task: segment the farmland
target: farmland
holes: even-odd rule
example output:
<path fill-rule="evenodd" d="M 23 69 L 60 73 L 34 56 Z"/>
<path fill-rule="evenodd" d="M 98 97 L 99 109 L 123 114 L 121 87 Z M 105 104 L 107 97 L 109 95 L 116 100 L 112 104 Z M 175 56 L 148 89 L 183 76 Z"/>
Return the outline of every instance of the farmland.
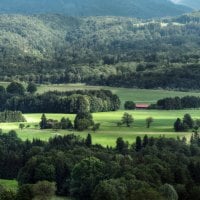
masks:
<path fill-rule="evenodd" d="M 86 90 L 91 90 L 104 89 L 111 90 L 113 93 L 118 95 L 123 105 L 125 101 L 129 100 L 133 100 L 134 102 L 141 103 L 154 103 L 159 99 L 167 97 L 173 97 L 177 96 L 181 97 L 189 95 L 196 96 L 200 96 L 200 92 L 198 91 L 194 91 L 190 92 L 186 91 L 184 92 L 169 90 L 164 90 L 160 89 L 158 90 L 146 89 L 142 89 L 122 88 L 113 87 L 95 86 L 90 86 L 83 84 L 60 84 L 56 85 L 52 84 L 53 85 L 40 85 L 38 88 L 38 92 L 41 93 L 48 91 L 52 91 L 56 90 L 60 91 L 81 90 L 88 89 Z"/>
<path fill-rule="evenodd" d="M 87 131 L 82 132 L 59 130 L 40 130 L 37 126 L 40 120 L 41 114 L 26 114 L 24 115 L 27 120 L 26 126 L 27 125 L 31 126 L 22 130 L 19 129 L 19 123 L 4 123 L 0 124 L 0 128 L 7 132 L 7 131 L 12 129 L 17 131 L 18 135 L 24 140 L 28 139 L 39 138 L 43 140 L 48 140 L 48 138 L 58 135 L 72 134 L 73 133 L 80 136 L 85 138 L 88 132 L 91 132 L 93 138 L 93 142 L 101 144 L 105 146 L 114 146 L 115 142 L 118 137 L 122 137 L 131 143 L 133 143 L 137 135 L 143 136 L 146 134 L 156 137 L 163 135 L 167 137 L 171 137 L 175 138 L 178 136 L 185 136 L 189 139 L 191 132 L 179 133 L 175 133 L 173 129 L 173 124 L 177 117 L 182 118 L 185 113 L 189 113 L 195 119 L 199 118 L 199 110 L 192 110 L 170 111 L 166 111 L 150 110 L 148 111 L 137 110 L 133 111 L 128 111 L 134 118 L 134 123 L 132 127 L 117 127 L 117 123 L 121 118 L 124 112 L 124 111 L 111 112 L 103 113 L 93 113 L 94 121 L 101 124 L 100 130 L 96 132 Z M 46 114 L 47 118 L 50 118 L 59 120 L 63 117 L 68 117 L 72 120 L 74 119 L 74 115 L 58 114 Z M 149 129 L 146 128 L 145 119 L 150 116 L 153 117 L 154 121 Z"/>
<path fill-rule="evenodd" d="M 133 115 L 134 120 L 134 124 L 130 127 L 124 127 L 126 126 L 118 127 L 117 125 L 124 113 L 123 106 L 121 106 L 121 110 L 115 112 L 93 113 L 94 122 L 102 124 L 101 125 L 100 129 L 95 133 L 89 130 L 82 132 L 62 130 L 40 130 L 38 124 L 39 124 L 42 113 L 34 114 L 26 114 L 24 115 L 27 121 L 25 124 L 27 126 L 22 130 L 19 129 L 19 123 L 1 123 L 0 127 L 4 132 L 8 132 L 10 130 L 16 130 L 19 136 L 23 140 L 37 138 L 47 141 L 51 137 L 58 135 L 62 135 L 71 134 L 79 135 L 84 138 L 86 137 L 88 133 L 92 134 L 93 143 L 98 143 L 104 146 L 114 146 L 117 138 L 122 137 L 130 143 L 134 142 L 136 137 L 139 135 L 143 137 L 146 134 L 156 137 L 159 137 L 163 135 L 167 137 L 171 137 L 175 138 L 178 136 L 185 136 L 189 139 L 191 135 L 191 131 L 182 133 L 175 133 L 173 129 L 173 125 L 177 117 L 182 118 L 184 114 L 188 113 L 195 119 L 200 118 L 200 110 L 178 110 L 173 111 L 151 110 L 143 110 L 125 111 Z M 123 105 L 126 100 L 132 100 L 136 102 L 155 103 L 159 99 L 166 97 L 173 97 L 177 96 L 181 97 L 189 95 L 199 96 L 200 94 L 199 92 L 181 92 L 177 91 L 155 90 L 133 89 L 121 88 L 117 88 L 94 86 L 87 86 L 83 84 L 62 84 L 60 85 L 42 85 L 38 86 L 38 93 L 43 93 L 43 92 L 56 90 L 61 91 L 65 91 L 83 89 L 90 89 L 88 90 L 97 89 L 108 89 L 119 96 L 121 101 Z M 66 114 L 46 114 L 47 118 L 59 120 L 63 117 L 69 117 L 73 122 L 75 115 L 71 114 Z M 153 117 L 154 121 L 150 128 L 146 128 L 146 121 L 145 121 L 147 117 Z M 0 84 L 6 86 L 8 83 L 2 83 Z"/>

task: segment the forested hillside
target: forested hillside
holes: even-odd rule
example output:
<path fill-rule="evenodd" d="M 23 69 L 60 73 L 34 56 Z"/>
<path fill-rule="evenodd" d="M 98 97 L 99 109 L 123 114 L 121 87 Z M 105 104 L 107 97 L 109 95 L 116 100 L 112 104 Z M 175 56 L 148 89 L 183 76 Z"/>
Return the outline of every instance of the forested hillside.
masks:
<path fill-rule="evenodd" d="M 174 4 L 168 0 L 116 0 L 71 0 L 26 0 L 0 0 L 0 13 L 16 13 L 25 14 L 48 13 L 56 13 L 65 14 L 69 16 L 127 16 L 143 18 L 147 18 L 167 16 L 173 16 L 181 14 L 192 10 L 188 7 Z"/>
<path fill-rule="evenodd" d="M 142 20 L 130 18 L 118 17 L 98 17 L 76 18 L 68 17 L 60 15 L 36 15 L 32 16 L 12 15 L 0 15 L 0 64 L 1 80 L 9 80 L 12 78 L 29 81 L 61 83 L 66 82 L 85 82 L 89 84 L 94 84 L 131 87 L 152 88 L 200 88 L 199 78 L 200 79 L 199 61 L 200 57 L 200 12 L 194 12 L 194 13 L 173 18 L 169 18 L 157 20 Z"/>
<path fill-rule="evenodd" d="M 185 5 L 192 8 L 196 10 L 200 10 L 200 1 L 198 0 L 173 0 L 171 1 L 179 4 Z"/>

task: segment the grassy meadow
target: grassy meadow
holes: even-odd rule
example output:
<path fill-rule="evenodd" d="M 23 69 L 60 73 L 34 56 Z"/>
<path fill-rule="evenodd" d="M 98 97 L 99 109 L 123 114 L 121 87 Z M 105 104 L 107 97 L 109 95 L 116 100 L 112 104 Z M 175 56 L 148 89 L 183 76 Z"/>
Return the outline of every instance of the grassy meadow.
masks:
<path fill-rule="evenodd" d="M 175 138 L 178 136 L 185 136 L 189 139 L 191 135 L 191 132 L 179 133 L 175 133 L 173 129 L 173 124 L 177 117 L 182 118 L 185 113 L 189 113 L 195 119 L 200 117 L 200 110 L 189 110 L 171 111 L 149 110 L 144 110 L 126 111 L 134 116 L 134 122 L 133 126 L 129 127 L 117 127 L 117 123 L 121 118 L 125 111 L 121 110 L 115 112 L 97 113 L 93 113 L 94 121 L 101 124 L 100 130 L 96 132 L 88 131 L 81 132 L 61 130 L 40 130 L 38 126 L 41 117 L 41 113 L 39 114 L 26 114 L 24 115 L 27 120 L 25 124 L 31 126 L 22 130 L 19 129 L 19 123 L 1 123 L 0 128 L 7 132 L 7 131 L 12 129 L 17 131 L 19 137 L 24 140 L 28 139 L 39 138 L 43 140 L 47 140 L 51 137 L 58 135 L 64 135 L 73 133 L 82 137 L 86 137 L 89 132 L 92 134 L 93 142 L 101 144 L 105 146 L 114 146 L 115 142 L 118 137 L 122 137 L 130 143 L 133 143 L 137 135 L 143 136 L 146 134 L 156 137 L 163 135 L 167 137 L 171 137 Z M 68 117 L 72 120 L 74 120 L 75 115 L 71 114 L 46 114 L 47 118 L 50 118 L 59 120 L 63 117 Z M 145 119 L 151 116 L 154 120 L 150 128 L 146 128 L 146 124 Z"/>
<path fill-rule="evenodd" d="M 83 132 L 60 130 L 40 130 L 38 126 L 42 114 L 26 114 L 24 115 L 27 121 L 25 124 L 27 127 L 22 130 L 19 129 L 19 123 L 0 123 L 0 128 L 7 132 L 10 130 L 16 130 L 20 138 L 24 140 L 28 139 L 39 138 L 43 140 L 47 140 L 51 137 L 58 135 L 75 134 L 85 138 L 90 131 L 91 135 L 92 133 L 93 143 L 97 143 L 101 144 L 105 146 L 114 146 L 117 138 L 122 137 L 130 143 L 133 143 L 138 135 L 143 136 L 146 134 L 156 137 L 159 137 L 163 135 L 167 137 L 171 137 L 175 138 L 178 136 L 185 136 L 189 139 L 191 135 L 191 132 L 179 133 L 174 133 L 173 126 L 174 122 L 178 117 L 182 118 L 184 114 L 188 113 L 195 119 L 200 118 L 200 110 L 178 110 L 174 111 L 150 110 L 143 110 L 125 111 L 131 114 L 134 118 L 134 123 L 132 127 L 117 127 L 117 121 L 118 123 L 125 112 L 122 105 L 121 110 L 115 112 L 95 113 L 93 115 L 95 122 L 101 124 L 100 130 L 95 133 L 89 130 Z M 200 96 L 200 92 L 184 92 L 161 90 L 130 89 L 124 88 L 117 88 L 94 86 L 87 86 L 83 84 L 62 84 L 58 85 L 40 85 L 38 88 L 38 93 L 42 93 L 48 91 L 56 90 L 61 91 L 65 91 L 81 89 L 108 89 L 119 96 L 123 105 L 124 101 L 128 100 L 132 100 L 135 102 L 155 103 L 159 99 L 166 97 L 171 97 L 178 96 L 180 97 L 189 95 Z M 69 117 L 73 122 L 75 115 L 71 114 L 46 114 L 47 118 L 55 119 L 59 120 L 63 117 Z M 145 127 L 147 126 L 145 121 L 147 117 L 153 117 L 154 121 L 149 129 Z M 0 83 L 5 86 L 9 83 Z"/>
<path fill-rule="evenodd" d="M 56 90 L 61 91 L 66 91 L 84 89 L 90 90 L 103 89 L 111 90 L 113 93 L 118 95 L 119 96 L 122 103 L 122 107 L 121 107 L 123 110 L 123 105 L 125 101 L 130 100 L 131 100 L 137 103 L 154 103 L 158 100 L 162 98 L 169 97 L 174 97 L 178 96 L 181 97 L 189 95 L 194 96 L 200 96 L 200 91 L 184 92 L 169 90 L 161 90 L 143 89 L 123 88 L 110 87 L 100 86 L 90 86 L 83 84 L 58 84 L 54 85 L 40 85 L 38 88 L 38 93 L 42 93 L 48 91 L 52 91 Z"/>
<path fill-rule="evenodd" d="M 18 182 L 15 180 L 8 180 L 0 179 L 0 185 L 2 185 L 2 186 L 11 190 L 16 191 L 18 188 Z"/>

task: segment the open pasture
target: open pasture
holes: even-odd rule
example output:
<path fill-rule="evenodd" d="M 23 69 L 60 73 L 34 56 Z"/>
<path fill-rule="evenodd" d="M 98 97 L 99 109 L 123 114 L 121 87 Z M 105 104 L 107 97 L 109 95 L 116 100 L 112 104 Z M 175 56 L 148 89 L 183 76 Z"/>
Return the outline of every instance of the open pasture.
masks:
<path fill-rule="evenodd" d="M 194 96 L 200 96 L 200 91 L 184 92 L 170 90 L 166 90 L 158 89 L 160 90 L 144 89 L 123 88 L 110 87 L 102 86 L 90 86 L 83 84 L 52 84 L 50 85 L 40 85 L 38 88 L 38 93 L 42 93 L 44 92 L 57 90 L 60 91 L 81 90 L 87 89 L 88 90 L 92 90 L 105 89 L 110 90 L 115 94 L 119 96 L 122 103 L 122 108 L 125 101 L 130 100 L 131 100 L 137 103 L 155 103 L 157 100 L 168 97 L 177 97 L 175 96 L 181 97 L 189 95 Z"/>
<path fill-rule="evenodd" d="M 151 110 L 142 110 L 126 111 L 134 116 L 134 124 L 130 127 L 124 127 L 126 126 L 118 127 L 116 122 L 119 122 L 125 111 L 121 111 L 100 113 L 94 113 L 93 116 L 95 122 L 101 124 L 100 130 L 95 133 L 89 130 L 83 132 L 60 130 L 40 130 L 38 126 L 42 114 L 26 114 L 24 115 L 27 120 L 25 124 L 31 126 L 20 130 L 19 127 L 19 123 L 1 123 L 0 128 L 7 132 L 7 131 L 12 129 L 17 131 L 18 135 L 24 140 L 28 139 L 39 138 L 43 140 L 47 140 L 51 137 L 58 135 L 74 134 L 79 135 L 82 137 L 86 137 L 88 133 L 92 133 L 93 143 L 97 143 L 101 144 L 105 146 L 114 146 L 117 138 L 122 137 L 130 143 L 134 142 L 136 137 L 139 135 L 143 137 L 146 133 L 150 136 L 158 137 L 162 135 L 175 138 L 178 136 L 185 136 L 189 139 L 191 135 L 191 131 L 182 133 L 175 133 L 173 129 L 173 125 L 177 117 L 182 118 L 184 114 L 188 113 L 195 119 L 200 118 L 200 110 L 185 110 L 173 111 Z M 69 117 L 73 122 L 75 115 L 71 114 L 46 114 L 47 118 L 55 119 L 59 120 L 63 117 Z M 153 117 L 154 121 L 150 128 L 146 128 L 146 121 L 145 121 L 147 117 Z"/>

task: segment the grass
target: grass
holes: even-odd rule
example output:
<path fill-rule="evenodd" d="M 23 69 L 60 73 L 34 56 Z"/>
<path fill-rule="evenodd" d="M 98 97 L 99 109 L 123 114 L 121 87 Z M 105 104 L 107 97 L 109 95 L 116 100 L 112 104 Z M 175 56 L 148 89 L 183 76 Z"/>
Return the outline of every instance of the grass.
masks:
<path fill-rule="evenodd" d="M 0 185 L 1 185 L 5 188 L 9 190 L 11 190 L 15 192 L 17 191 L 18 187 L 18 182 L 15 180 L 10 180 L 0 179 Z M 52 200 L 72 200 L 71 198 L 65 197 L 61 197 L 55 196 L 50 199 Z"/>
<path fill-rule="evenodd" d="M 1 123 L 0 128 L 7 132 L 9 130 L 16 130 L 20 138 L 24 140 L 28 139 L 39 138 L 43 140 L 47 140 L 51 137 L 58 135 L 64 135 L 74 133 L 75 135 L 79 135 L 83 137 L 87 136 L 88 132 L 91 132 L 93 140 L 93 143 L 99 143 L 105 146 L 114 146 L 115 142 L 118 137 L 122 137 L 131 143 L 133 143 L 137 135 L 143 136 L 146 134 L 156 137 L 163 135 L 174 138 L 178 136 L 185 136 L 189 138 L 191 134 L 190 132 L 182 133 L 175 133 L 173 129 L 173 124 L 177 117 L 182 118 L 185 113 L 189 113 L 194 119 L 199 117 L 200 110 L 187 110 L 173 111 L 151 110 L 143 110 L 127 111 L 132 114 L 135 120 L 134 124 L 131 128 L 123 127 L 119 128 L 116 124 L 121 118 L 124 112 L 122 106 L 121 109 L 122 110 L 114 112 L 98 113 L 93 114 L 95 122 L 99 122 L 101 125 L 100 130 L 95 133 L 88 131 L 81 132 L 71 131 L 57 130 L 59 131 L 51 130 L 41 130 L 35 125 L 38 125 L 42 114 L 28 114 L 24 115 L 27 120 L 26 125 L 30 125 L 30 127 L 19 131 L 19 123 Z M 56 90 L 60 91 L 64 91 L 88 89 L 90 90 L 95 89 L 107 89 L 111 91 L 119 96 L 123 105 L 124 102 L 128 100 L 132 100 L 136 102 L 145 103 L 155 103 L 159 99 L 166 97 L 173 97 L 177 96 L 181 97 L 189 95 L 200 96 L 200 92 L 185 92 L 162 90 L 154 90 L 136 89 L 120 88 L 97 86 L 88 86 L 84 84 L 61 84 L 57 85 L 40 85 L 38 88 L 38 93 L 43 93 L 43 92 Z M 74 119 L 74 115 L 58 114 L 47 114 L 47 118 L 50 118 L 60 120 L 63 116 L 68 117 L 73 121 Z M 154 118 L 154 121 L 152 125 L 149 129 L 146 128 L 145 119 L 150 116 Z M 9 83 L 1 82 L 0 84 L 5 86 Z"/>
<path fill-rule="evenodd" d="M 175 133 L 173 129 L 173 124 L 177 117 L 183 118 L 184 114 L 188 113 L 195 119 L 199 118 L 199 110 L 186 110 L 172 111 L 150 110 L 142 110 L 128 111 L 135 119 L 134 123 L 132 127 L 117 127 L 116 123 L 120 120 L 122 116 L 125 111 L 121 110 L 121 111 L 101 113 L 93 113 L 94 121 L 101 124 L 100 130 L 96 132 L 87 131 L 82 132 L 61 130 L 41 130 L 36 126 L 39 122 L 42 114 L 26 114 L 24 115 L 27 120 L 25 124 L 31 126 L 22 130 L 19 129 L 19 123 L 4 123 L 0 124 L 0 128 L 7 132 L 7 131 L 12 129 L 17 131 L 19 137 L 24 140 L 28 139 L 39 138 L 43 140 L 47 140 L 51 137 L 58 135 L 75 134 L 85 138 L 89 132 L 91 132 L 93 140 L 93 143 L 97 143 L 101 144 L 105 146 L 114 146 L 117 138 L 122 137 L 130 143 L 133 143 L 138 135 L 143 137 L 146 133 L 151 136 L 158 137 L 162 135 L 169 137 L 175 138 L 178 136 L 182 137 L 183 135 L 189 139 L 191 135 L 191 132 Z M 46 114 L 47 118 L 50 118 L 60 120 L 64 116 L 69 117 L 73 122 L 75 115 L 71 114 Z M 154 121 L 149 129 L 146 128 L 146 124 L 145 119 L 150 116 L 153 117 Z"/>
<path fill-rule="evenodd" d="M 194 92 L 196 91 L 190 92 L 185 92 L 166 90 L 153 90 L 141 89 L 121 88 L 112 87 L 98 86 L 88 86 L 84 84 L 55 84 L 51 85 L 40 85 L 38 88 L 38 92 L 41 93 L 48 91 L 58 90 L 59 91 L 66 91 L 82 89 L 94 90 L 99 89 L 106 89 L 110 90 L 115 94 L 116 94 L 120 97 L 122 104 L 123 105 L 125 101 L 130 100 L 131 100 L 137 103 L 154 103 L 158 100 L 162 98 L 169 97 L 173 97 L 177 96 L 181 97 L 189 95 L 196 96 L 200 96 L 200 92 Z"/>
<path fill-rule="evenodd" d="M 0 179 L 0 185 L 1 185 L 6 188 L 14 191 L 17 191 L 18 187 L 18 182 L 15 180 L 8 180 Z"/>

